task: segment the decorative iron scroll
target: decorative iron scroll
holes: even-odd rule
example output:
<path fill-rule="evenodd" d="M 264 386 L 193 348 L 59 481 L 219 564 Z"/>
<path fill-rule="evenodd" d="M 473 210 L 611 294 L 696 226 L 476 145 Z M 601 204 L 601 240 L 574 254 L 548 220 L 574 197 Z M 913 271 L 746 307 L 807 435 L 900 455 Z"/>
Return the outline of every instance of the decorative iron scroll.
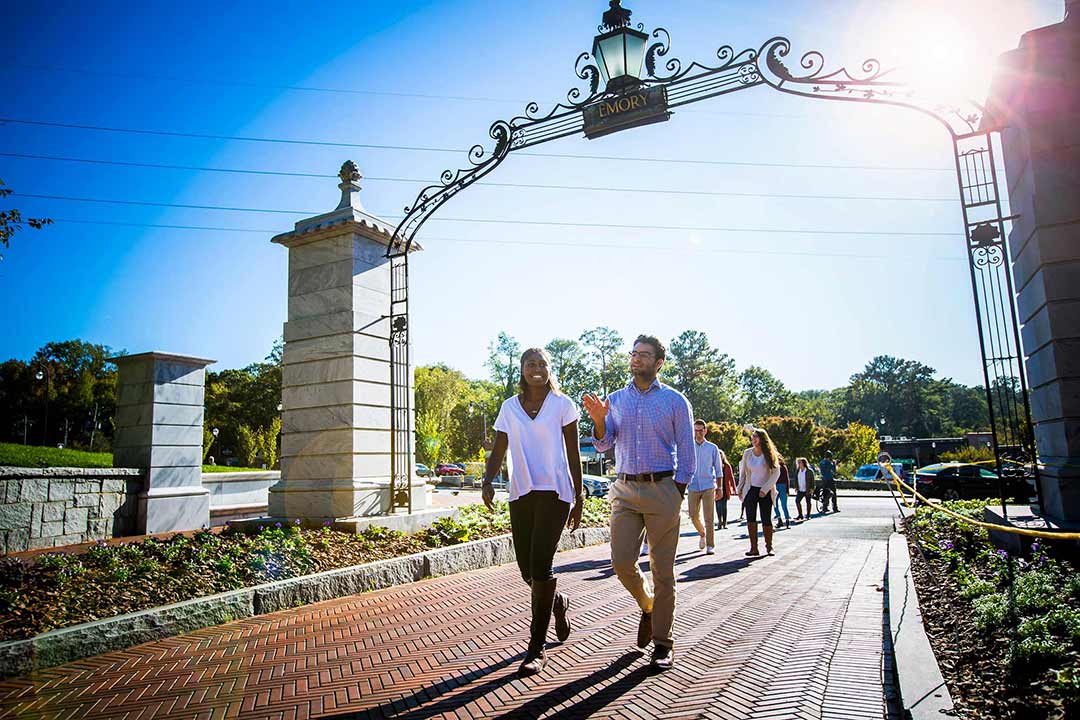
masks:
<path fill-rule="evenodd" d="M 790 40 L 775 36 L 756 49 L 737 50 L 725 44 L 716 51 L 716 64 L 685 63 L 671 54 L 671 36 L 665 28 L 655 28 L 645 54 L 641 87 L 664 86 L 669 109 L 763 84 L 785 93 L 811 98 L 906 107 L 934 118 L 949 130 L 955 149 L 960 196 L 969 243 L 969 258 L 986 378 L 999 472 L 1005 445 L 1021 448 L 1016 456 L 1034 460 L 1029 406 L 1011 278 L 1004 235 L 1004 223 L 991 147 L 961 151 L 960 142 L 989 140 L 997 128 L 987 126 L 985 109 L 977 102 L 948 103 L 891 78 L 877 58 L 864 59 L 855 72 L 844 67 L 829 71 L 823 54 L 815 50 L 803 53 L 795 64 Z M 403 291 L 405 300 L 391 307 L 393 333 L 392 364 L 408 363 L 407 323 L 397 326 L 398 316 L 407 312 L 407 258 L 414 239 L 423 224 L 450 199 L 496 169 L 512 152 L 583 132 L 583 108 L 621 95 L 601 88 L 601 71 L 590 53 L 581 53 L 574 63 L 574 74 L 585 85 L 571 88 L 563 101 L 543 110 L 538 102 L 529 102 L 520 115 L 493 123 L 488 132 L 495 145 L 490 151 L 478 143 L 468 151 L 468 167 L 443 171 L 439 182 L 422 189 L 397 227 L 386 255 L 404 262 L 403 272 L 392 273 L 392 292 Z M 396 399 L 392 422 L 396 433 L 408 426 L 409 392 Z M 392 371 L 393 392 L 397 395 L 400 372 Z M 624 17 L 611 15 L 611 22 L 629 22 L 628 11 Z M 407 429 L 400 443 L 412 452 Z M 998 427 L 1005 415 L 1011 428 Z M 984 210 L 992 214 L 984 219 L 977 215 Z M 1011 401 L 996 399 L 995 392 Z"/>

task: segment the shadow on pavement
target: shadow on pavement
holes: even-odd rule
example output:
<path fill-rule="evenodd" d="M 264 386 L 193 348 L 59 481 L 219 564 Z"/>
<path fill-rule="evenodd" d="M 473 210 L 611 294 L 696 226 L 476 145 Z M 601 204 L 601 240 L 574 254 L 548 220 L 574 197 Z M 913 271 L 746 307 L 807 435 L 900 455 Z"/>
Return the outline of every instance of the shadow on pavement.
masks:
<path fill-rule="evenodd" d="M 624 654 L 607 666 L 586 676 L 552 689 L 520 706 L 497 716 L 495 720 L 516 720 L 522 718 L 538 718 L 576 694 L 583 692 L 623 671 L 644 654 L 639 649 Z M 632 689 L 653 673 L 647 665 L 636 669 L 617 681 L 600 689 L 588 697 L 547 717 L 564 719 L 588 717 Z"/>
<path fill-rule="evenodd" d="M 753 560 L 746 557 L 719 563 L 709 563 L 698 565 L 689 569 L 678 577 L 678 581 L 692 581 L 716 578 L 735 573 L 749 566 Z"/>
<path fill-rule="evenodd" d="M 368 709 L 320 716 L 326 720 L 364 720 L 370 718 L 396 718 L 412 720 L 422 720 L 450 713 L 465 704 L 471 702 L 501 686 L 516 679 L 516 674 L 510 674 L 491 679 L 473 687 L 468 685 L 478 679 L 520 662 L 524 655 L 524 651 L 516 656 L 452 677 L 442 679 L 413 693 L 376 707 Z M 416 707 L 464 686 L 469 686 L 462 693 L 450 698 L 446 698 L 425 707 Z"/>

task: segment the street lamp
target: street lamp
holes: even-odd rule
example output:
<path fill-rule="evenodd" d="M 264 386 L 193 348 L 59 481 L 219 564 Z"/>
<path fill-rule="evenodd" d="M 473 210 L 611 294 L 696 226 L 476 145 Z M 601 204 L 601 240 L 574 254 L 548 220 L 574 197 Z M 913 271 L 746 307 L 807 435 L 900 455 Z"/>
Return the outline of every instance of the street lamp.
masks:
<path fill-rule="evenodd" d="M 631 11 L 620 6 L 620 0 L 610 0 L 610 9 L 603 14 L 601 28 L 603 32 L 594 38 L 592 54 L 597 59 L 601 76 L 606 84 L 606 90 L 613 93 L 636 87 L 640 84 L 642 67 L 648 38 L 647 34 L 630 27 Z"/>
<path fill-rule="evenodd" d="M 35 374 L 35 379 L 39 381 L 44 379 L 47 381 L 45 394 L 45 398 L 43 438 L 43 445 L 48 445 L 48 439 L 47 435 L 48 431 L 49 400 L 51 395 L 52 371 L 47 362 L 43 362 L 41 366 L 44 370 L 38 370 Z"/>

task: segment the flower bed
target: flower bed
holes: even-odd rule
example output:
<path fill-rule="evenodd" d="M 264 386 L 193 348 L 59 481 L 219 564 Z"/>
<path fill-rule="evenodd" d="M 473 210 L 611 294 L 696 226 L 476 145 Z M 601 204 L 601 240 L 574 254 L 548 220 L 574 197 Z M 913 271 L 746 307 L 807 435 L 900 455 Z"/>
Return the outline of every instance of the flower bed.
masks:
<path fill-rule="evenodd" d="M 1013 556 L 989 543 L 987 530 L 971 526 L 929 506 L 921 506 L 907 524 L 913 571 L 926 630 L 960 717 L 1005 719 L 1080 717 L 1080 573 L 1046 544 L 1034 543 L 1026 556 Z M 948 502 L 944 505 L 966 517 L 981 519 L 985 500 Z"/>
<path fill-rule="evenodd" d="M 152 539 L 111 545 L 101 542 L 81 553 L 52 552 L 29 560 L 0 558 L 0 640 L 23 639 L 53 629 L 279 580 L 396 557 L 509 533 L 510 526 L 508 502 L 498 502 L 494 513 L 478 504 L 462 508 L 456 518 L 442 518 L 423 531 L 409 535 L 374 526 L 358 534 L 337 531 L 328 526 L 311 528 L 297 524 L 289 526 L 229 526 L 222 532 L 199 531 L 193 534 L 177 534 L 165 540 Z M 582 527 L 602 527 L 608 523 L 609 507 L 606 499 L 588 498 L 583 512 Z"/>

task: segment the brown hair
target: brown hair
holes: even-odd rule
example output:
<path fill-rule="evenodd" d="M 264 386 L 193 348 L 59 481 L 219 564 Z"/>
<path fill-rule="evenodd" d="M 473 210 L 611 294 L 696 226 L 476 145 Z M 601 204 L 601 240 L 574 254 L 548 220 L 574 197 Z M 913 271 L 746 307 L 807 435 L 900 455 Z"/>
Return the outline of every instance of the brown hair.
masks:
<path fill-rule="evenodd" d="M 520 359 L 519 367 L 520 373 L 518 386 L 520 393 L 525 394 L 527 384 L 524 375 L 524 365 L 527 358 L 531 356 L 537 356 L 544 360 L 548 366 L 549 374 L 548 383 L 548 387 L 551 392 L 557 395 L 562 394 L 558 381 L 551 366 L 552 362 L 549 353 L 543 348 L 535 347 L 524 350 Z"/>
<path fill-rule="evenodd" d="M 804 457 L 799 457 L 797 458 L 796 459 L 796 467 L 798 467 L 798 463 L 800 463 L 800 462 L 809 469 L 809 465 L 808 460 Z"/>
<path fill-rule="evenodd" d="M 703 427 L 707 428 L 707 425 L 705 421 L 700 419 L 695 419 L 693 424 L 695 427 L 699 425 Z"/>
<path fill-rule="evenodd" d="M 762 453 L 765 458 L 767 467 L 771 470 L 777 468 L 781 458 L 774 444 L 766 430 L 759 428 L 755 428 L 751 435 L 757 435 L 760 441 Z"/>

